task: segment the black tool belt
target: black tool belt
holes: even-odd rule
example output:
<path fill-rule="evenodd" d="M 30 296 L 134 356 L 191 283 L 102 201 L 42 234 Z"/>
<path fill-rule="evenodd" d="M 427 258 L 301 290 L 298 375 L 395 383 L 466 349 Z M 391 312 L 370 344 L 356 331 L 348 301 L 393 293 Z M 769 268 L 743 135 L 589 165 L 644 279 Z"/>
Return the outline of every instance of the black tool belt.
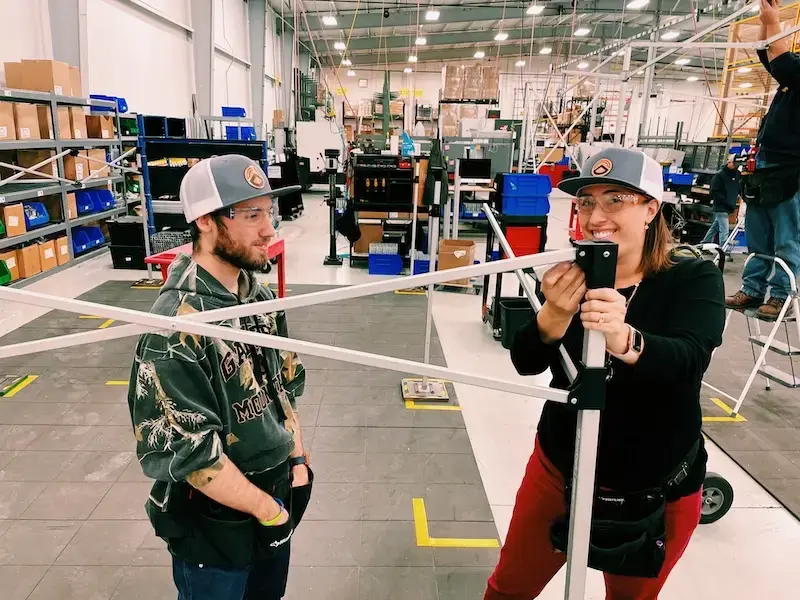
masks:
<path fill-rule="evenodd" d="M 762 169 L 758 169 L 752 174 L 743 176 L 741 180 L 741 196 L 748 205 L 756 205 L 770 208 L 789 200 L 796 195 L 800 186 L 800 166 L 788 166 L 770 167 Z"/>
<path fill-rule="evenodd" d="M 183 482 L 172 487 L 166 508 L 162 510 L 149 501 L 145 507 L 157 535 L 166 541 L 171 552 L 178 557 L 188 562 L 230 569 L 241 569 L 249 567 L 258 562 L 272 558 L 287 550 L 289 542 L 309 503 L 314 474 L 309 470 L 309 483 L 305 486 L 292 488 L 288 462 L 268 472 L 248 477 L 253 484 L 283 502 L 290 516 L 286 524 L 275 526 L 264 526 L 251 516 L 220 504 Z"/>
<path fill-rule="evenodd" d="M 684 481 L 696 459 L 700 448 L 699 439 L 684 459 L 660 487 L 629 493 L 619 493 L 612 491 L 595 491 L 590 536 L 589 567 L 609 574 L 636 577 L 657 578 L 664 563 L 666 552 L 666 492 Z M 567 547 L 570 514 L 568 510 L 567 514 L 553 522 L 550 533 L 551 542 L 556 550 L 566 553 Z M 571 505 L 571 485 L 566 486 L 567 507 Z"/>

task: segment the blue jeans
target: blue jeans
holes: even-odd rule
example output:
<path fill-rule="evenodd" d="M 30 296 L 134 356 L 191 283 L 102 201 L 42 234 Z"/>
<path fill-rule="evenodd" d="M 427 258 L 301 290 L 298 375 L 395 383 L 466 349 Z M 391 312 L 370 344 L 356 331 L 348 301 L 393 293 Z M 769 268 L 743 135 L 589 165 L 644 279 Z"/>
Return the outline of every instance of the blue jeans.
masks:
<path fill-rule="evenodd" d="M 193 565 L 173 556 L 173 579 L 178 591 L 178 600 L 279 600 L 284 597 L 288 575 L 290 554 L 289 543 L 285 543 L 280 553 L 272 560 L 260 562 L 249 569 L 237 570 L 222 569 L 205 565 Z"/>
<path fill-rule="evenodd" d="M 797 279 L 800 274 L 800 191 L 791 198 L 775 206 L 767 208 L 757 205 L 748 205 L 745 220 L 745 229 L 748 251 L 778 257 L 784 260 Z M 790 293 L 790 284 L 786 272 L 772 261 L 754 257 L 748 263 L 743 274 L 742 291 L 749 296 L 757 298 L 765 297 L 769 284 L 771 297 L 783 302 Z M 761 160 L 757 160 L 757 169 L 773 166 Z M 774 266 L 774 275 L 769 279 Z"/>
<path fill-rule="evenodd" d="M 729 235 L 729 215 L 724 212 L 714 212 L 713 216 L 713 220 L 706 235 L 700 243 L 714 243 L 715 237 L 718 233 L 718 245 L 721 246 L 725 243 Z"/>

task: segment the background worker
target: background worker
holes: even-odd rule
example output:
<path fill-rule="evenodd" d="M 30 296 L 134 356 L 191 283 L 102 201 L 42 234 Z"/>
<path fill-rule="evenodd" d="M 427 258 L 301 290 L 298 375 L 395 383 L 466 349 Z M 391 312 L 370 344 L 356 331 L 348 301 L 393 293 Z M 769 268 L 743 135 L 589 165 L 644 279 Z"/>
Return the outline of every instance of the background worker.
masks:
<path fill-rule="evenodd" d="M 306 372 L 294 353 L 171 331 L 145 334 L 137 345 L 128 398 L 137 444 L 137 454 L 144 473 L 155 480 L 146 508 L 157 535 L 166 541 L 173 558 L 173 578 L 181 600 L 278 600 L 284 595 L 288 575 L 290 538 L 310 499 L 311 481 L 294 400 L 303 393 Z M 190 169 L 181 184 L 180 199 L 194 238 L 193 256 L 178 255 L 151 312 L 170 317 L 273 299 L 273 294 L 252 275 L 267 263 L 267 248 L 275 236 L 271 207 L 275 196 L 296 191 L 300 186 L 271 190 L 266 176 L 256 162 L 243 156 L 227 155 L 201 161 Z M 284 313 L 273 313 L 222 321 L 219 325 L 274 335 L 289 335 Z"/>
<path fill-rule="evenodd" d="M 716 243 L 720 246 L 724 245 L 729 235 L 729 217 L 736 209 L 740 192 L 740 185 L 741 175 L 734 161 L 734 157 L 730 156 L 726 165 L 715 174 L 710 183 L 710 195 L 713 200 L 713 221 L 701 243 Z"/>
<path fill-rule="evenodd" d="M 560 263 L 542 277 L 543 307 L 528 325 L 517 333 L 510 355 L 519 374 L 533 375 L 552 370 L 552 388 L 567 389 L 570 383 L 559 359 L 558 344 L 562 344 L 575 362 L 581 359 L 584 335 L 589 331 L 603 331 L 609 356 L 610 377 L 600 427 L 597 464 L 597 486 L 614 507 L 647 507 L 646 513 L 615 515 L 625 528 L 606 530 L 614 543 L 603 543 L 592 533 L 593 542 L 616 552 L 622 568 L 601 565 L 590 550 L 589 564 L 605 572 L 607 600 L 655 600 L 668 576 L 684 552 L 699 521 L 707 457 L 701 436 L 700 384 L 714 349 L 721 344 L 725 317 L 722 273 L 712 262 L 694 258 L 670 259 L 671 236 L 661 210 L 663 182 L 661 165 L 639 151 L 611 147 L 589 158 L 578 178 L 563 180 L 559 188 L 575 196 L 581 228 L 587 239 L 615 241 L 619 249 L 615 288 L 586 290 L 584 274 L 576 264 Z M 565 552 L 557 552 L 553 534 L 565 535 L 568 489 L 573 467 L 577 413 L 565 404 L 546 402 L 539 424 L 535 447 L 518 493 L 506 541 L 485 595 L 485 600 L 530 600 L 537 597 L 566 562 Z M 593 524 L 602 516 L 596 494 Z M 631 524 L 647 521 L 647 534 Z"/>
<path fill-rule="evenodd" d="M 745 219 L 745 232 L 749 252 L 778 257 L 784 260 L 796 277 L 800 276 L 800 55 L 791 52 L 791 41 L 794 36 L 789 36 L 771 44 L 767 50 L 758 50 L 758 56 L 769 74 L 776 80 L 779 86 L 768 112 L 763 119 L 757 140 L 756 171 L 771 169 L 766 179 L 786 181 L 779 192 L 774 187 L 767 193 L 761 193 L 758 203 L 746 199 L 748 203 Z M 741 289 L 726 299 L 726 305 L 733 309 L 758 308 L 759 315 L 772 320 L 778 316 L 790 292 L 790 283 L 786 272 L 772 261 L 755 256 L 748 263 L 744 271 Z M 760 0 L 761 41 L 781 33 L 779 0 Z M 769 280 L 773 266 L 775 272 Z M 765 301 L 769 286 L 769 299 Z"/>

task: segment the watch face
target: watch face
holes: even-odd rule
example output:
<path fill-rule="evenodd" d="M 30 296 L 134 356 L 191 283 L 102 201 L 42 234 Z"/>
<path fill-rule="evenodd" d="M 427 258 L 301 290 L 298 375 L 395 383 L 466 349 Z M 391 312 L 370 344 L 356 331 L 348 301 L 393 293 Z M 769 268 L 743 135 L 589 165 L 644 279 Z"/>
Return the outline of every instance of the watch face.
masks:
<path fill-rule="evenodd" d="M 643 344 L 643 337 L 641 333 L 636 330 L 633 330 L 633 336 L 632 338 L 631 349 L 636 352 L 641 352 Z"/>

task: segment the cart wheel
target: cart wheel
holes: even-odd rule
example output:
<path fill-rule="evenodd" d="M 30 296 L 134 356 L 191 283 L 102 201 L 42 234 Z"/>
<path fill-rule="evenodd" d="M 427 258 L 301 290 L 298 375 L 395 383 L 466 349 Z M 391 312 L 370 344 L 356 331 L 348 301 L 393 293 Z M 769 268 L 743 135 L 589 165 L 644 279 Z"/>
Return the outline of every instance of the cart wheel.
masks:
<path fill-rule="evenodd" d="M 493 329 L 493 338 L 496 340 L 500 340 L 501 338 L 501 330 L 499 329 Z"/>
<path fill-rule="evenodd" d="M 734 492 L 732 487 L 727 480 L 718 474 L 709 472 L 706 476 L 703 484 L 702 501 L 700 523 L 705 524 L 713 523 L 722 518 L 730 509 L 732 505 L 734 497 Z"/>
<path fill-rule="evenodd" d="M 263 268 L 262 271 L 262 273 L 268 274 L 270 273 L 272 269 L 272 264 L 271 266 L 270 262 L 267 262 Z"/>

